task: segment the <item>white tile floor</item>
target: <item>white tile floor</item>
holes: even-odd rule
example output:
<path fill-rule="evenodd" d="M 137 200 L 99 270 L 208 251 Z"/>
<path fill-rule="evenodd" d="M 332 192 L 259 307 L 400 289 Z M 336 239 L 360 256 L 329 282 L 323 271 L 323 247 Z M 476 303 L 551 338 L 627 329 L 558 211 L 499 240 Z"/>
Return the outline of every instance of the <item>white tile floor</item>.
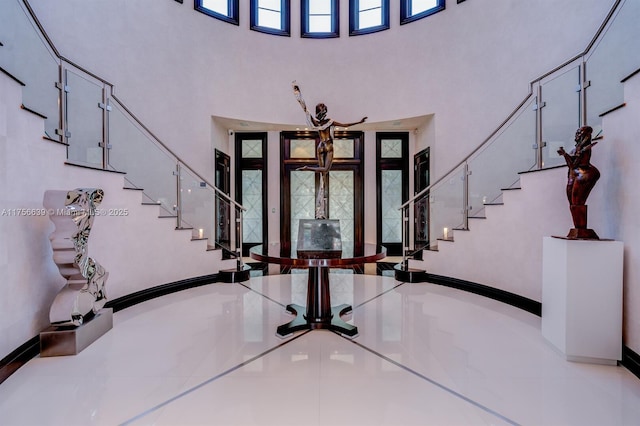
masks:
<path fill-rule="evenodd" d="M 640 380 L 624 368 L 567 362 L 541 337 L 539 317 L 482 297 L 433 284 L 401 284 L 386 276 L 331 274 L 333 304 L 350 303 L 355 307 L 349 319 L 359 327 L 359 336 L 351 340 L 324 329 L 298 333 L 284 340 L 275 336 L 275 327 L 292 319 L 283 308 L 290 302 L 305 304 L 306 274 L 255 277 L 245 284 L 214 284 L 155 299 L 114 314 L 114 329 L 75 357 L 35 358 L 0 385 L 0 425 L 445 425 L 640 425 Z"/>

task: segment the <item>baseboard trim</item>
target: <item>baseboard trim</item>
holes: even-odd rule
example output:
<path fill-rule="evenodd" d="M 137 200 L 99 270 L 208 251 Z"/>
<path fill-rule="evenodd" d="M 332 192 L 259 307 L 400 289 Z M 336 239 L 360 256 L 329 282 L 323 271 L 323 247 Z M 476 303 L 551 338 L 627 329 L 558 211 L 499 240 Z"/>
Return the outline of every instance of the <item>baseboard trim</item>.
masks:
<path fill-rule="evenodd" d="M 627 369 L 633 374 L 640 379 L 640 355 L 629 348 L 623 345 L 622 354 L 622 358 L 621 365 Z"/>
<path fill-rule="evenodd" d="M 213 283 L 218 282 L 218 274 L 211 274 L 187 279 L 161 285 L 126 295 L 109 301 L 104 307 L 111 308 L 116 312 L 146 301 L 173 293 L 188 289 Z M 40 336 L 38 335 L 30 339 L 1 360 L 0 361 L 0 385 L 16 371 L 30 360 L 40 354 Z"/>
<path fill-rule="evenodd" d="M 493 299 L 510 305 L 526 311 L 535 315 L 541 316 L 541 310 L 542 306 L 541 302 L 536 301 L 516 294 L 484 285 L 472 282 L 454 278 L 426 273 L 427 282 L 454 288 L 469 292 Z"/>

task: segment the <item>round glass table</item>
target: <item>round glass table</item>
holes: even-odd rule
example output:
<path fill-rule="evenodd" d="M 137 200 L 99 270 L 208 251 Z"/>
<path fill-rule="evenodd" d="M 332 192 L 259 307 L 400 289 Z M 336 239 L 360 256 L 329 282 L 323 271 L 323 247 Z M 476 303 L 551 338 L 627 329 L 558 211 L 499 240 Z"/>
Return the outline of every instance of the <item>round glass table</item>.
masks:
<path fill-rule="evenodd" d="M 279 243 L 256 246 L 250 249 L 250 257 L 258 261 L 292 267 L 308 268 L 307 303 L 306 307 L 295 304 L 288 304 L 286 310 L 296 316 L 293 320 L 277 327 L 277 336 L 285 337 L 299 330 L 314 329 L 330 329 L 348 337 L 355 337 L 358 333 L 358 328 L 344 321 L 339 317 L 352 311 L 352 306 L 345 304 L 331 307 L 329 276 L 329 268 L 344 268 L 353 267 L 357 270 L 362 268 L 365 263 L 371 263 L 386 257 L 386 251 L 384 247 L 373 244 L 365 244 L 362 253 L 355 254 L 345 250 L 338 256 L 333 253 L 316 252 L 312 254 L 307 253 L 298 255 L 295 249 L 288 252 L 283 250 Z"/>

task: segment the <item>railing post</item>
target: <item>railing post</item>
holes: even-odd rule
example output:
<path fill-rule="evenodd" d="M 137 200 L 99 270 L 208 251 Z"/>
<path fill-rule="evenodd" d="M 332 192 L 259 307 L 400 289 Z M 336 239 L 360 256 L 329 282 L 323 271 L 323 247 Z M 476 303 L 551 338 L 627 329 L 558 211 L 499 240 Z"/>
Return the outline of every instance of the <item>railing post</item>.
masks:
<path fill-rule="evenodd" d="M 403 268 L 408 269 L 408 261 L 407 254 L 409 250 L 409 208 L 410 204 L 402 208 L 402 264 Z"/>
<path fill-rule="evenodd" d="M 542 85 L 538 81 L 537 91 L 534 108 L 535 112 L 536 126 L 536 141 L 534 147 L 536 150 L 536 163 L 537 169 L 541 169 L 544 167 L 544 163 L 543 150 L 546 143 L 543 141 L 542 132 L 543 132 L 542 125 L 542 109 L 546 104 L 542 100 Z"/>
<path fill-rule="evenodd" d="M 469 170 L 468 162 L 465 162 L 463 168 L 463 212 L 462 210 L 463 216 L 463 228 L 467 231 L 469 228 L 469 213 L 470 209 L 469 200 L 469 177 L 471 173 Z"/>
<path fill-rule="evenodd" d="M 242 209 L 236 207 L 237 214 L 236 215 L 236 246 L 237 266 L 237 270 L 240 271 L 243 269 L 242 250 L 242 243 L 243 235 L 242 237 L 243 228 L 242 230 L 243 222 L 243 216 Z"/>
<path fill-rule="evenodd" d="M 176 165 L 176 170 L 173 172 L 176 177 L 176 205 L 174 206 L 174 210 L 176 213 L 176 221 L 177 219 L 176 227 L 177 229 L 181 228 L 182 220 L 182 204 L 181 189 L 182 191 L 181 185 L 181 165 L 178 161 Z"/>

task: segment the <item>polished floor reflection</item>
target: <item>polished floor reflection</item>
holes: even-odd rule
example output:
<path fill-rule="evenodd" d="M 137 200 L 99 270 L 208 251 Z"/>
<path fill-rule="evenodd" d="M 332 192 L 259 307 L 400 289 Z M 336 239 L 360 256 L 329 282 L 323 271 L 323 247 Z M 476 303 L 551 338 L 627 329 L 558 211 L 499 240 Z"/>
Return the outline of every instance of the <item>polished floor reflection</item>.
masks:
<path fill-rule="evenodd" d="M 464 292 L 431 284 L 402 284 L 387 276 L 331 274 L 333 304 L 351 303 L 355 310 L 347 319 L 358 326 L 360 334 L 352 340 L 326 330 L 305 331 L 283 339 L 275 336 L 276 327 L 292 318 L 283 310 L 287 303 L 305 304 L 306 273 L 251 278 L 246 284 L 212 284 L 152 300 L 114 314 L 114 328 L 77 356 L 33 359 L 0 386 L 0 425 L 503 425 L 640 425 L 640 380 L 624 368 L 567 362 L 540 336 L 540 318 L 498 302 Z"/>

